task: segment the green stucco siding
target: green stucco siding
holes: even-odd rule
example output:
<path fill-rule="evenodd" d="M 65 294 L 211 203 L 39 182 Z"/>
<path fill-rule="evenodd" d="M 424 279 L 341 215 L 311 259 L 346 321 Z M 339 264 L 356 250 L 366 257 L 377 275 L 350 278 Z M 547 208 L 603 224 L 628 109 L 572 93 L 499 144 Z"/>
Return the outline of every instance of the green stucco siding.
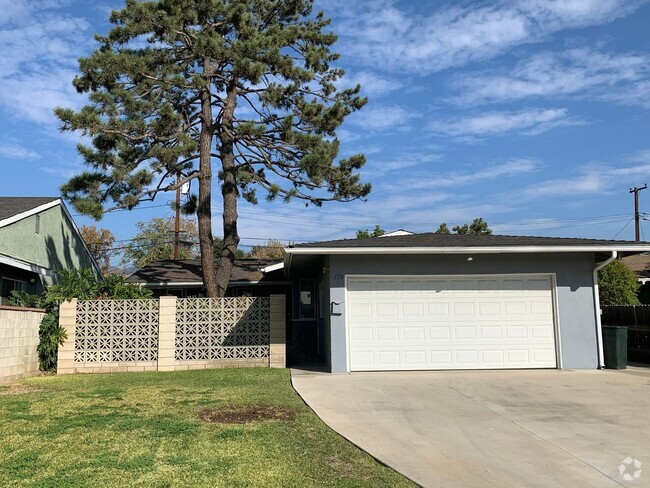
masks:
<path fill-rule="evenodd" d="M 76 268 L 93 268 L 93 263 L 80 238 L 63 210 L 60 206 L 56 206 L 16 222 L 0 229 L 0 253 L 30 263 L 52 270 Z M 37 214 L 40 218 L 37 230 Z M 43 277 L 46 283 L 50 281 L 47 277 Z"/>

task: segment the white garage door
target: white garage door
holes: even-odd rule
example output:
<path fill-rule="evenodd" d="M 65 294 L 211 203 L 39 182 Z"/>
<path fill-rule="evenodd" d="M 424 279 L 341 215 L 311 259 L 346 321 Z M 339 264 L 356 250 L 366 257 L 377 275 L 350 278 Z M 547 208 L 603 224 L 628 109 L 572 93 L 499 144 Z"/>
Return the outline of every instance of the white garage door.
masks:
<path fill-rule="evenodd" d="M 550 276 L 518 276 L 491 275 L 482 277 L 389 276 L 378 278 L 349 277 L 347 283 L 347 322 L 349 342 L 349 363 L 351 371 L 394 370 L 533 368 L 556 368 L 556 357 L 552 285 Z"/>

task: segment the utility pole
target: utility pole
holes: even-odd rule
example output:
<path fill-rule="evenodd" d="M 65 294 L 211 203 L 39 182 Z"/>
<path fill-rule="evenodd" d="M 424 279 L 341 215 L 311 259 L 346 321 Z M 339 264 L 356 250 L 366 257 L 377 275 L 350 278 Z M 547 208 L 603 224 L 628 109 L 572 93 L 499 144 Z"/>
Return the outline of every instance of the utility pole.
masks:
<path fill-rule="evenodd" d="M 181 193 L 181 189 L 178 185 L 176 191 L 175 214 L 175 219 L 174 242 L 174 250 L 173 259 L 179 259 L 180 251 L 180 209 Z M 180 176 L 181 175 L 177 174 L 177 186 L 180 180 Z"/>
<path fill-rule="evenodd" d="M 647 183 L 642 187 L 638 187 L 630 188 L 630 193 L 634 193 L 635 215 L 634 213 L 635 223 L 635 241 L 640 242 L 640 220 L 639 203 L 639 199 L 638 194 L 639 192 L 648 188 Z"/>

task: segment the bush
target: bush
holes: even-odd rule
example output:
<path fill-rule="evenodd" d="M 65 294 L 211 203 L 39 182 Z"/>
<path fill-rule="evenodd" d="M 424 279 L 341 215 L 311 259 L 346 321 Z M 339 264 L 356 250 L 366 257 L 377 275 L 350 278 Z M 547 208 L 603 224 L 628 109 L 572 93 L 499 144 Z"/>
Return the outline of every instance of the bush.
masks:
<path fill-rule="evenodd" d="M 60 279 L 56 284 L 49 286 L 41 296 L 32 295 L 22 292 L 11 293 L 10 303 L 16 306 L 46 308 L 46 314 L 40 325 L 39 332 L 39 344 L 37 348 L 39 359 L 39 368 L 44 371 L 56 371 L 58 348 L 67 338 L 65 331 L 59 324 L 59 304 L 63 301 L 75 298 L 82 300 L 105 299 L 142 299 L 151 297 L 151 291 L 136 284 L 126 283 L 122 276 L 110 275 L 100 281 L 91 269 L 71 269 L 56 271 Z"/>
<path fill-rule="evenodd" d="M 43 371 L 56 371 L 58 355 L 58 348 L 68 338 L 64 328 L 60 327 L 58 308 L 56 311 L 48 312 L 44 317 L 41 322 L 39 330 L 39 343 L 37 350 L 39 361 L 39 369 Z"/>
<path fill-rule="evenodd" d="M 616 259 L 599 271 L 598 279 L 600 299 L 601 305 L 637 305 L 640 303 L 637 296 L 639 285 L 636 275 L 622 260 Z"/>

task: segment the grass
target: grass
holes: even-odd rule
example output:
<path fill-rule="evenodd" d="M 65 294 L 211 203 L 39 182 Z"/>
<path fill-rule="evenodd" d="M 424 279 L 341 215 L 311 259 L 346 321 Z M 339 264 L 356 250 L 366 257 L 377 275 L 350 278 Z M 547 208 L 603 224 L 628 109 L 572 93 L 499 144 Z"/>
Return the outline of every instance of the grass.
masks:
<path fill-rule="evenodd" d="M 161 373 L 130 373 L 103 375 L 52 376 L 31 378 L 9 386 L 0 386 L 0 487 L 131 486 L 292 487 L 325 486 L 342 487 L 413 486 L 408 480 L 386 467 L 333 432 L 304 404 L 291 387 L 289 371 L 251 368 Z M 208 409 L 233 408 L 240 406 L 262 406 L 295 412 L 295 420 L 266 420 L 242 424 L 208 423 L 199 420 L 199 412 Z"/>

